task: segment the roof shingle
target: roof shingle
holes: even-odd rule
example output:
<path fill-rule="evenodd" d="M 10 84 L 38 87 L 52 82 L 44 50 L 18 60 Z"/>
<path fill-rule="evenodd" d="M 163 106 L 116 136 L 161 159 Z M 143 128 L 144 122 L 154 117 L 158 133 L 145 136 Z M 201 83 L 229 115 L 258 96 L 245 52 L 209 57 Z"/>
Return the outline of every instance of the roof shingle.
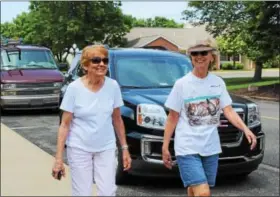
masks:
<path fill-rule="evenodd" d="M 208 38 L 212 39 L 214 40 L 213 36 L 205 30 L 205 26 L 196 26 L 198 27 L 184 28 L 132 28 L 130 32 L 125 36 L 127 38 L 128 42 L 128 47 L 140 47 L 144 45 L 142 44 L 147 44 L 152 41 L 156 39 L 157 37 L 161 36 L 166 39 L 175 44 L 181 49 L 186 49 L 190 46 L 196 43 L 197 40 L 204 40 Z"/>

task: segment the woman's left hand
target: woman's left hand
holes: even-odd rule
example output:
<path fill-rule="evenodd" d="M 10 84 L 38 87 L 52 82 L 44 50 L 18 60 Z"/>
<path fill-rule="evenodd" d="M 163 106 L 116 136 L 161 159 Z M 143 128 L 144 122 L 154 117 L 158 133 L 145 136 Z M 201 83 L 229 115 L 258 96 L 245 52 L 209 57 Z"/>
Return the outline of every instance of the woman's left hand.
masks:
<path fill-rule="evenodd" d="M 123 155 L 122 153 L 123 157 L 123 165 L 124 171 L 128 171 L 131 167 L 131 161 L 132 161 L 128 150 L 123 150 Z"/>
<path fill-rule="evenodd" d="M 244 132 L 245 135 L 249 143 L 250 145 L 251 143 L 251 150 L 252 150 L 256 147 L 257 143 L 257 139 L 256 137 L 250 129 L 246 129 Z"/>

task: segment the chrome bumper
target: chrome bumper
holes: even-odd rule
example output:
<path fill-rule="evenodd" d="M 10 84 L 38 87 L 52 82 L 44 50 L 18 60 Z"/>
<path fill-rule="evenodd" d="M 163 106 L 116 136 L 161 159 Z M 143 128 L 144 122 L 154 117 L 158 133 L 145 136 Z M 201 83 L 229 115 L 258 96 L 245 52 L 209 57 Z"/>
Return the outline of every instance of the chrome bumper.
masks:
<path fill-rule="evenodd" d="M 143 135 L 141 138 L 141 156 L 144 161 L 149 163 L 158 164 L 163 164 L 162 157 L 161 153 L 152 153 L 151 148 L 151 143 L 156 142 L 163 142 L 163 137 L 150 135 Z M 226 157 L 220 157 L 219 160 L 224 162 L 227 161 L 232 161 L 237 160 L 247 162 L 252 161 L 254 160 L 262 157 L 265 147 L 265 136 L 263 135 L 261 135 L 257 137 L 259 141 L 258 145 L 260 146 L 259 148 L 261 151 L 261 153 L 257 155 L 250 156 L 246 156 L 240 155 L 242 156 Z M 172 155 L 173 164 L 174 166 L 177 165 L 176 159 L 175 155 Z M 228 147 L 227 145 L 225 146 L 222 144 L 222 148 L 223 147 Z"/>
<path fill-rule="evenodd" d="M 53 108 L 57 108 L 59 104 L 59 98 L 60 98 L 59 94 L 49 94 L 47 95 L 42 95 L 22 96 L 1 96 L 1 107 L 8 110 L 11 109 L 17 109 L 15 110 L 22 109 L 40 109 Z"/>

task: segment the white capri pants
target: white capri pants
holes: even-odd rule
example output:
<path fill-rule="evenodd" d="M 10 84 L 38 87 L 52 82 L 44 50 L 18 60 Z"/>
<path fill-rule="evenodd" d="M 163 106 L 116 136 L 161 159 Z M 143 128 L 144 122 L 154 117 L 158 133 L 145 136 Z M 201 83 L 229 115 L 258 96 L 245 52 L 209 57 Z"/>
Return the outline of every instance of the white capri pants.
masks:
<path fill-rule="evenodd" d="M 83 151 L 82 149 L 67 146 L 67 157 L 69 164 L 71 176 L 72 184 L 72 196 L 92 196 L 93 187 L 93 183 L 96 183 L 97 189 L 97 196 L 115 196 L 117 188 L 115 182 L 116 166 L 115 153 L 116 155 L 115 149 L 95 153 Z"/>

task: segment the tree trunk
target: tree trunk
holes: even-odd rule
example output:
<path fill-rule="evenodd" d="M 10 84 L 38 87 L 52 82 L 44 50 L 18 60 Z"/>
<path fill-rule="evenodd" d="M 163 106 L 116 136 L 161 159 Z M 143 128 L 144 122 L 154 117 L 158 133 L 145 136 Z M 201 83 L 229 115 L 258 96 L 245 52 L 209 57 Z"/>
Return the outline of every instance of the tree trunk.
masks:
<path fill-rule="evenodd" d="M 57 55 L 57 58 L 58 62 L 62 62 L 62 53 L 60 51 Z"/>
<path fill-rule="evenodd" d="M 256 64 L 255 71 L 253 79 L 253 81 L 258 82 L 256 81 L 261 81 L 262 79 L 262 61 L 258 60 L 256 60 Z"/>
<path fill-rule="evenodd" d="M 64 58 L 63 62 L 67 62 L 67 58 L 69 54 L 68 51 L 66 55 Z M 74 55 L 74 57 L 75 57 L 75 56 Z"/>

